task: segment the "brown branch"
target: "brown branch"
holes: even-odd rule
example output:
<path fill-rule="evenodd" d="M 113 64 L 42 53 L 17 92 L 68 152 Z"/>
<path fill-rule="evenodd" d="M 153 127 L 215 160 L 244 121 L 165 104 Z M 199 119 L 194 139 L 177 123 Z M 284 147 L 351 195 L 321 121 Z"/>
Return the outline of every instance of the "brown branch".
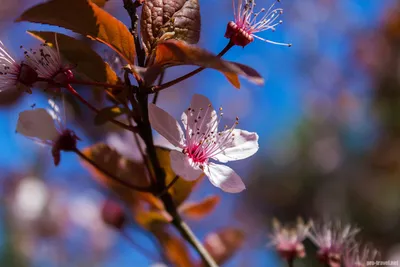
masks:
<path fill-rule="evenodd" d="M 168 82 L 161 85 L 154 86 L 149 89 L 148 92 L 149 94 L 153 93 L 157 93 L 164 89 L 165 89 L 172 86 L 189 78 L 199 73 L 205 69 L 204 67 L 200 67 L 185 75 Z M 218 55 L 218 57 L 221 57 L 229 51 L 234 45 L 232 42 L 229 42 L 225 47 Z"/>
<path fill-rule="evenodd" d="M 146 56 L 141 44 L 137 29 L 139 17 L 137 14 L 137 9 L 141 6 L 143 1 L 139 0 L 134 1 L 132 0 L 123 0 L 124 7 L 131 19 L 131 32 L 134 37 L 135 44 L 138 62 L 139 67 L 140 66 L 144 66 L 145 58 Z"/>

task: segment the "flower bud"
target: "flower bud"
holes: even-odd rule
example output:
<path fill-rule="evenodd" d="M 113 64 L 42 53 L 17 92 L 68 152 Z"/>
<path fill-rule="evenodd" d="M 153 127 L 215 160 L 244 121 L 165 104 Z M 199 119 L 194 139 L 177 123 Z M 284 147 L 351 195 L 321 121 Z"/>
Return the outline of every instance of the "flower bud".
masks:
<path fill-rule="evenodd" d="M 77 140 L 80 140 L 73 131 L 66 129 L 59 135 L 52 148 L 52 154 L 54 161 L 54 163 L 57 167 L 60 161 L 60 151 L 72 151 L 76 150 Z"/>
<path fill-rule="evenodd" d="M 120 204 L 114 200 L 108 199 L 103 203 L 102 212 L 102 217 L 104 222 L 111 227 L 121 230 L 124 226 L 126 222 L 126 216 L 124 211 Z"/>

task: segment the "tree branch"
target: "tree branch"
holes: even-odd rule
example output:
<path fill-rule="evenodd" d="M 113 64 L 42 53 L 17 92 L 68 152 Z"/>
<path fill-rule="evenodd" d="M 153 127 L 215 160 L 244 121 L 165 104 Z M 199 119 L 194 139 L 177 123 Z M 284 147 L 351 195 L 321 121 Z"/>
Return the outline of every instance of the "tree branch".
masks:
<path fill-rule="evenodd" d="M 205 69 L 204 67 L 200 67 L 191 72 L 186 74 L 187 75 L 182 76 L 164 84 L 151 87 L 148 91 L 149 94 L 153 93 L 157 93 L 164 89 L 165 89 L 172 86 L 189 78 L 199 73 Z M 227 52 L 235 45 L 230 41 L 225 47 L 218 55 L 218 57 L 222 57 Z"/>
<path fill-rule="evenodd" d="M 141 6 L 143 1 L 144 0 L 135 0 L 137 1 L 129 0 L 123 0 L 124 7 L 131 19 L 131 32 L 134 37 L 135 44 L 138 62 L 139 67 L 140 66 L 144 66 L 145 58 L 145 53 L 142 47 L 141 48 L 141 44 L 137 29 L 139 17 L 137 14 L 137 8 Z"/>

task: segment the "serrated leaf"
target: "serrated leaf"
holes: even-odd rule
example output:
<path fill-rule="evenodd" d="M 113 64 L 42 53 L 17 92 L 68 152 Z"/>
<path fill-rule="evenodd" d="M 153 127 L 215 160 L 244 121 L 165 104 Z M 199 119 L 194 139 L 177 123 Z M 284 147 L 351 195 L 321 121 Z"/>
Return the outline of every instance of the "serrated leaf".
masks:
<path fill-rule="evenodd" d="M 122 56 L 129 64 L 134 64 L 136 54 L 134 41 L 133 37 L 127 28 L 123 23 L 95 4 L 88 0 L 52 0 L 47 2 L 36 5 L 27 10 L 16 20 L 17 22 L 24 21 L 53 25 L 62 27 L 76 32 L 103 43 L 109 46 Z"/>
<path fill-rule="evenodd" d="M 116 74 L 107 63 L 105 63 L 101 57 L 88 45 L 81 41 L 66 35 L 58 33 L 41 31 L 28 31 L 29 34 L 43 42 L 49 43 L 54 47 L 56 37 L 61 55 L 70 63 L 77 66 L 73 70 L 83 77 L 92 81 L 112 84 L 116 84 L 120 81 Z"/>
<path fill-rule="evenodd" d="M 226 228 L 214 233 L 207 235 L 205 239 L 204 246 L 216 262 L 217 264 L 222 265 L 228 260 L 240 249 L 244 242 L 245 236 L 242 230 L 234 228 Z M 199 263 L 198 266 L 206 266 L 202 263 Z"/>
<path fill-rule="evenodd" d="M 117 151 L 102 143 L 98 143 L 83 150 L 84 155 L 85 155 L 108 172 L 122 180 L 138 186 L 149 186 L 148 182 L 146 179 L 145 167 L 142 163 L 134 162 L 121 156 Z M 112 178 L 104 174 L 87 162 L 82 160 L 82 164 L 88 169 L 95 181 L 110 189 L 124 201 L 133 207 L 138 201 L 139 193 L 117 182 Z"/>
<path fill-rule="evenodd" d="M 108 122 L 112 119 L 114 119 L 121 115 L 126 114 L 130 111 L 126 108 L 122 108 L 118 106 L 113 106 L 111 107 L 107 107 L 100 110 L 96 115 L 94 121 L 96 125 L 100 125 L 104 124 Z"/>
<path fill-rule="evenodd" d="M 209 196 L 198 202 L 187 202 L 182 204 L 179 208 L 179 212 L 184 216 L 190 219 L 198 220 L 204 217 L 212 212 L 220 201 L 220 197 L 218 196 Z"/>
<path fill-rule="evenodd" d="M 176 206 L 180 205 L 188 198 L 192 191 L 195 185 L 201 180 L 202 175 L 195 181 L 190 181 L 192 182 L 187 181 L 182 178 L 179 178 L 172 187 L 168 191 L 171 195 L 173 199 Z M 156 147 L 157 156 L 159 160 L 161 167 L 163 168 L 166 175 L 166 185 L 170 184 L 174 179 L 176 175 L 173 171 L 170 165 L 170 154 L 169 156 L 170 151 L 169 149 L 160 147 Z"/>
<path fill-rule="evenodd" d="M 256 84 L 260 85 L 264 84 L 264 80 L 257 71 L 250 67 L 242 64 L 224 60 L 217 56 L 203 49 L 193 45 L 186 44 L 185 42 L 172 40 L 167 40 L 169 41 L 160 42 L 157 46 L 154 57 L 151 59 L 150 64 L 145 73 L 142 72 L 142 77 L 152 77 L 152 81 L 146 81 L 146 84 L 152 84 L 157 76 L 163 68 L 180 65 L 194 65 L 206 68 L 211 68 L 222 72 L 232 84 L 236 88 L 240 88 L 240 84 L 238 76 L 241 76 Z"/>
<path fill-rule="evenodd" d="M 194 44 L 199 41 L 201 24 L 200 11 L 198 0 L 148 0 L 143 3 L 141 18 L 141 34 L 145 49 L 148 54 L 152 52 L 159 40 L 163 40 L 171 38 L 184 41 L 188 43 Z"/>

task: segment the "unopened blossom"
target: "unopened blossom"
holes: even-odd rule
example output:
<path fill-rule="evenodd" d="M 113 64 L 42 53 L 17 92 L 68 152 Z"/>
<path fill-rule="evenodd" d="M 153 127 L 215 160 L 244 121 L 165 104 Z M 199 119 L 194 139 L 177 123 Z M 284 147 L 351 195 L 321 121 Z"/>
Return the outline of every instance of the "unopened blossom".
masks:
<path fill-rule="evenodd" d="M 102 209 L 101 213 L 103 221 L 108 225 L 118 230 L 121 230 L 124 226 L 127 220 L 125 212 L 122 206 L 117 202 L 111 199 L 108 199 L 104 201 L 102 205 Z"/>
<path fill-rule="evenodd" d="M 17 89 L 21 89 L 24 91 L 31 92 L 30 88 L 37 80 L 38 75 L 35 70 L 28 65 L 21 63 L 17 63 L 7 50 L 2 42 L 0 40 L 0 92 L 8 90 Z"/>
<path fill-rule="evenodd" d="M 60 108 L 51 100 L 49 100 L 50 109 L 38 108 L 24 111 L 19 114 L 16 131 L 17 132 L 41 144 L 52 146 L 52 153 L 54 160 L 54 164 L 58 165 L 60 161 L 60 151 L 72 151 L 76 149 L 76 144 L 79 139 L 74 132 L 66 128 L 65 123 L 65 119 L 62 119 L 60 112 Z"/>
<path fill-rule="evenodd" d="M 61 57 L 56 38 L 55 47 L 49 46 L 51 45 L 47 43 L 41 44 L 39 49 L 30 49 L 24 51 L 25 57 L 25 63 L 35 70 L 40 78 L 45 79 L 49 81 L 61 84 L 65 84 L 73 78 L 73 74 L 71 70 L 71 66 L 64 63 Z"/>
<path fill-rule="evenodd" d="M 171 166 L 175 173 L 185 179 L 191 181 L 200 177 L 203 173 L 208 176 L 211 183 L 215 186 L 220 188 L 224 191 L 232 193 L 240 192 L 246 188 L 240 177 L 236 172 L 227 166 L 215 163 L 210 160 L 214 160 L 225 163 L 231 161 L 244 159 L 256 153 L 258 149 L 258 134 L 235 128 L 238 124 L 238 117 L 231 127 L 226 127 L 221 131 L 217 130 L 222 116 L 222 111 L 218 116 L 208 98 L 197 94 L 193 96 L 190 107 L 182 114 L 181 120 L 184 126 L 183 130 L 178 122 L 166 112 L 155 105 L 150 104 L 149 109 L 149 116 L 152 127 L 178 149 L 170 151 Z"/>
<path fill-rule="evenodd" d="M 348 225 L 341 226 L 340 221 L 336 223 L 331 223 L 323 224 L 319 226 L 313 225 L 308 235 L 310 239 L 318 248 L 318 257 L 322 263 L 324 263 L 332 267 L 341 267 L 341 259 L 345 250 L 354 239 L 354 237 L 359 231 L 359 229 Z"/>
<path fill-rule="evenodd" d="M 234 21 L 230 21 L 227 26 L 225 37 L 231 40 L 234 45 L 242 46 L 243 47 L 254 41 L 254 38 L 261 40 L 265 42 L 280 45 L 291 46 L 291 44 L 279 43 L 258 36 L 259 33 L 270 30 L 275 31 L 276 27 L 283 22 L 279 18 L 283 13 L 283 8 L 275 8 L 276 3 L 280 2 L 280 0 L 276 0 L 268 9 L 263 8 L 258 11 L 255 10 L 256 2 L 255 0 L 239 0 L 236 7 L 236 0 L 232 0 L 234 12 Z"/>
<path fill-rule="evenodd" d="M 279 255 L 284 259 L 288 261 L 292 261 L 297 258 L 304 258 L 306 254 L 305 253 L 305 249 L 303 243 L 304 239 L 307 237 L 309 230 L 311 226 L 311 223 L 304 223 L 303 219 L 299 219 L 295 227 L 282 226 L 278 220 L 273 220 L 273 232 L 271 235 L 271 240 L 268 246 L 274 246 Z"/>
<path fill-rule="evenodd" d="M 343 257 L 343 267 L 366 267 L 371 265 L 371 264 L 367 262 L 371 262 L 376 260 L 378 256 L 378 251 L 370 246 L 368 245 L 361 246 L 360 244 L 354 243 L 353 244 L 348 246 Z"/>

